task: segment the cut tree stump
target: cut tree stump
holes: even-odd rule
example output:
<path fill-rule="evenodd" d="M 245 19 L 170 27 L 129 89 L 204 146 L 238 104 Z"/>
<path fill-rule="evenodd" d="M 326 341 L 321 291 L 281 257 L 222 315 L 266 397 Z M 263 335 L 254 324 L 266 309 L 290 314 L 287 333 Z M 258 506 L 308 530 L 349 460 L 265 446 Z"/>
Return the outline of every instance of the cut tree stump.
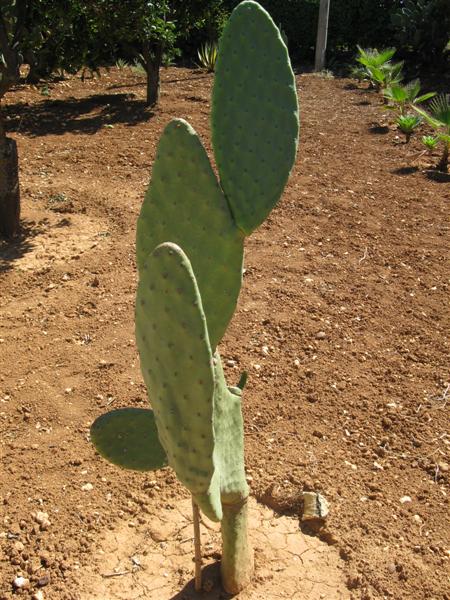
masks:
<path fill-rule="evenodd" d="M 19 231 L 20 215 L 20 198 L 18 168 L 18 155 L 16 141 L 10 138 L 5 137 L 0 147 L 0 237 L 7 238 L 13 237 Z"/>

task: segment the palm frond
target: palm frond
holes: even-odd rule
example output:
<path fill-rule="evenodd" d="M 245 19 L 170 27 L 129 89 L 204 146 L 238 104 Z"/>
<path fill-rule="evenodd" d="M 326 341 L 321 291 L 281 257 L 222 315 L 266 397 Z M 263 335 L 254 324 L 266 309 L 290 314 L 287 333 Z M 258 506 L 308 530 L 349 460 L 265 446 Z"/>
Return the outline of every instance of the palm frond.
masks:
<path fill-rule="evenodd" d="M 429 104 L 428 111 L 416 106 L 412 106 L 421 116 L 425 118 L 428 123 L 437 130 L 442 129 L 446 130 L 450 135 L 450 95 L 442 94 L 433 98 Z"/>
<path fill-rule="evenodd" d="M 442 126 L 450 129 L 450 94 L 441 94 L 432 100 L 429 105 L 429 109 L 433 118 L 441 123 L 441 127 Z"/>

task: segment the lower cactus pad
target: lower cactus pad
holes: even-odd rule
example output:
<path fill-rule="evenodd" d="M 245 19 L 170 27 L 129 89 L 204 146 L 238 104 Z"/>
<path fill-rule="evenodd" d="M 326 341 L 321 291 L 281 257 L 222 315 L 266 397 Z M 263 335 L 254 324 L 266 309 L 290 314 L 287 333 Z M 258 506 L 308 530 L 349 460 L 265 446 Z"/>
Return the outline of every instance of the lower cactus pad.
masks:
<path fill-rule="evenodd" d="M 92 425 L 90 432 L 92 441 L 99 454 L 110 462 L 123 468 L 140 471 L 152 471 L 168 465 L 166 454 L 159 440 L 153 412 L 149 409 L 125 408 L 109 412 L 97 418 Z"/>
<path fill-rule="evenodd" d="M 213 460 L 214 440 L 213 413 L 214 376 L 211 350 L 206 323 L 198 288 L 189 260 L 179 247 L 171 243 L 164 243 L 155 249 L 141 268 L 136 305 L 136 338 L 141 360 L 141 368 L 155 416 L 161 442 L 167 453 L 169 463 L 182 483 L 191 491 L 200 507 L 210 519 L 220 520 L 222 516 L 219 483 Z"/>

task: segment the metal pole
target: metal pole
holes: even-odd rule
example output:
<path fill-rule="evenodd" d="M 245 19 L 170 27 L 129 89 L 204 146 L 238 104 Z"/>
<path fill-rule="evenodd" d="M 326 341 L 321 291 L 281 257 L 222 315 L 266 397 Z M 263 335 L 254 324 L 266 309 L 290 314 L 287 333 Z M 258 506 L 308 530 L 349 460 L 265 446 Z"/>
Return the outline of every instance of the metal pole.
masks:
<path fill-rule="evenodd" d="M 320 0 L 319 15 L 317 34 L 315 57 L 315 71 L 322 71 L 325 65 L 325 56 L 327 43 L 328 25 L 329 18 L 330 0 Z"/>

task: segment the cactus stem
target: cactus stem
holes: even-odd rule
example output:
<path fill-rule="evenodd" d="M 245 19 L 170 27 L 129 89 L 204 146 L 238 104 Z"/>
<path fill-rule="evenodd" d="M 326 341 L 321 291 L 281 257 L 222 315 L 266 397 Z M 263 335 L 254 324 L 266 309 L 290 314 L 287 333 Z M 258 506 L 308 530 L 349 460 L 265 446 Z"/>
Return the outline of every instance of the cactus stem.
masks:
<path fill-rule="evenodd" d="M 194 534 L 195 565 L 195 591 L 200 592 L 202 588 L 202 578 L 201 567 L 202 563 L 201 556 L 201 550 L 200 527 L 200 514 L 198 506 L 192 497 L 193 522 Z"/>
<path fill-rule="evenodd" d="M 222 502 L 223 516 L 221 528 L 222 530 L 222 556 L 221 567 L 222 583 L 226 592 L 232 594 L 237 594 L 249 584 L 252 578 L 254 569 L 254 562 L 253 551 L 250 545 L 248 537 L 248 496 L 246 498 L 234 504 L 227 504 Z"/>
<path fill-rule="evenodd" d="M 241 375 L 238 383 L 237 386 L 241 390 L 243 390 L 247 382 L 248 377 L 248 373 L 247 371 L 243 371 Z"/>

